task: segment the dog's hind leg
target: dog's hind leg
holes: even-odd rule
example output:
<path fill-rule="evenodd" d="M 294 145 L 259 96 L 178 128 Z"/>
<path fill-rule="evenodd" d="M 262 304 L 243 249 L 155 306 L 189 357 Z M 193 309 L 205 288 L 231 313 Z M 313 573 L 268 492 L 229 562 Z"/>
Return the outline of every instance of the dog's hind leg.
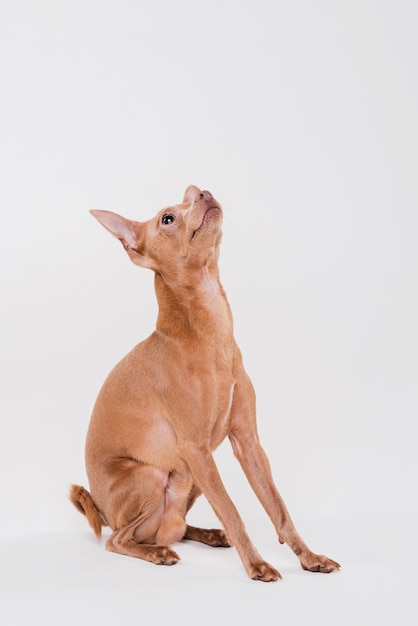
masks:
<path fill-rule="evenodd" d="M 228 541 L 226 534 L 222 529 L 206 529 L 198 528 L 193 526 L 187 525 L 185 535 L 183 536 L 183 540 L 189 540 L 203 543 L 213 547 L 231 547 L 231 545 Z M 193 485 L 189 495 L 186 509 L 188 512 L 196 500 L 201 494 L 201 490 L 195 485 Z"/>
<path fill-rule="evenodd" d="M 127 527 L 119 529 L 113 532 L 106 542 L 106 549 L 112 552 L 134 557 L 151 562 L 158 565 L 172 565 L 178 562 L 180 558 L 178 554 L 168 546 L 164 546 L 152 544 L 139 543 L 134 540 L 135 523 Z"/>
<path fill-rule="evenodd" d="M 133 459 L 112 460 L 114 478 L 106 498 L 106 515 L 113 532 L 106 542 L 106 548 L 110 551 L 142 559 L 158 564 L 172 565 L 178 561 L 180 557 L 168 545 L 181 539 L 185 532 L 186 526 L 180 504 L 186 502 L 175 498 L 177 480 L 175 474 L 138 462 Z M 188 480 L 188 491 L 191 486 Z"/>

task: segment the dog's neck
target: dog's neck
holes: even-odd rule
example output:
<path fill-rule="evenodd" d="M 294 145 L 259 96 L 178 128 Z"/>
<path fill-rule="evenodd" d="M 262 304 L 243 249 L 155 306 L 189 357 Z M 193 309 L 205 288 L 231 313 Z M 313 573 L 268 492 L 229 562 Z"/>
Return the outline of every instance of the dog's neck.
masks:
<path fill-rule="evenodd" d="M 206 268 L 196 273 L 186 281 L 169 279 L 158 273 L 155 274 L 155 290 L 159 307 L 156 329 L 166 335 L 179 339 L 183 338 L 187 341 L 191 337 L 195 341 L 199 339 L 205 342 L 213 342 L 215 337 L 232 337 L 233 327 L 231 311 L 223 288 L 220 282 L 217 268 L 211 271 Z"/>

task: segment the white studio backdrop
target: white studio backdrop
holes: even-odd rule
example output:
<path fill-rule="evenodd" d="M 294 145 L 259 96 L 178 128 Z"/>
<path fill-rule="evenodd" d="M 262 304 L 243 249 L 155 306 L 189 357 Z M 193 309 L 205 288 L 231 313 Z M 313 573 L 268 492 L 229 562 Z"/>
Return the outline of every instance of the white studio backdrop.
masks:
<path fill-rule="evenodd" d="M 349 533 L 366 542 L 387 541 L 394 550 L 388 561 L 403 552 L 393 536 L 417 517 L 417 472 L 415 422 L 418 414 L 417 301 L 418 168 L 417 5 L 414 1 L 249 1 L 13 1 L 0 2 L 1 328 L 1 527 L 4 540 L 50 533 L 87 531 L 86 523 L 66 500 L 71 482 L 86 483 L 83 456 L 84 439 L 93 402 L 108 371 L 132 346 L 151 332 L 157 315 L 151 273 L 131 265 L 121 246 L 88 215 L 89 208 L 109 209 L 135 219 L 147 219 L 163 206 L 179 202 L 189 183 L 211 190 L 225 212 L 220 274 L 234 313 L 236 335 L 257 391 L 260 433 L 279 486 L 291 511 L 312 536 L 309 525 L 332 526 L 332 557 L 350 553 Z M 250 525 L 263 529 L 265 515 L 248 488 L 226 442 L 216 455 L 232 497 Z M 202 501 L 194 514 L 216 522 Z"/>

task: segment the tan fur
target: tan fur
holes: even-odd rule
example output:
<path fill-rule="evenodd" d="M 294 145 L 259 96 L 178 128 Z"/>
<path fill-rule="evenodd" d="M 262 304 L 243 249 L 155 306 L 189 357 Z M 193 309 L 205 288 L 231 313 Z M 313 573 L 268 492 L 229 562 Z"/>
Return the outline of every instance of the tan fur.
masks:
<path fill-rule="evenodd" d="M 100 392 L 93 411 L 86 442 L 86 467 L 92 496 L 83 488 L 73 484 L 70 499 L 85 515 L 99 538 L 102 524 L 108 524 L 113 532 L 105 544 L 108 550 L 166 565 L 174 564 L 180 559 L 170 546 L 186 538 L 216 546 L 234 545 L 249 576 L 262 581 L 272 581 L 281 577 L 278 571 L 262 559 L 251 542 L 243 523 L 221 480 L 212 452 L 227 437 L 251 485 L 274 525 L 280 542 L 286 542 L 299 558 L 303 568 L 312 571 L 330 572 L 339 569 L 339 564 L 329 558 L 312 553 L 296 531 L 285 505 L 273 482 L 268 459 L 259 442 L 256 423 L 255 396 L 252 384 L 244 369 L 240 351 L 234 339 L 231 311 L 219 279 L 218 258 L 221 239 L 222 209 L 209 192 L 190 185 L 182 203 L 160 211 L 155 218 L 143 223 L 131 221 L 108 211 L 91 211 L 100 223 L 120 240 L 132 261 L 155 272 L 155 287 L 159 308 L 156 329 L 149 338 L 139 344 L 111 371 Z M 187 512 L 201 492 L 205 494 L 225 530 L 205 530 L 188 526 L 185 520 Z"/>

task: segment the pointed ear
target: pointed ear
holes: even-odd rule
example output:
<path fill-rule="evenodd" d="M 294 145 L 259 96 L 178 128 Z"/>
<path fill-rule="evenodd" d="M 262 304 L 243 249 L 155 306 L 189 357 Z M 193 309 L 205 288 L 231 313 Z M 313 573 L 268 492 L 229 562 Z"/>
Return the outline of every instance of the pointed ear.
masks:
<path fill-rule="evenodd" d="M 127 219 L 115 213 L 103 210 L 98 210 L 94 209 L 89 211 L 109 232 L 120 240 L 126 249 L 136 250 L 139 246 L 141 238 L 141 233 L 140 224 Z"/>
<path fill-rule="evenodd" d="M 183 200 L 183 203 L 191 203 L 195 199 L 196 195 L 200 193 L 201 191 L 199 188 L 193 185 L 189 185 L 191 186 L 188 186 L 185 192 Z"/>

